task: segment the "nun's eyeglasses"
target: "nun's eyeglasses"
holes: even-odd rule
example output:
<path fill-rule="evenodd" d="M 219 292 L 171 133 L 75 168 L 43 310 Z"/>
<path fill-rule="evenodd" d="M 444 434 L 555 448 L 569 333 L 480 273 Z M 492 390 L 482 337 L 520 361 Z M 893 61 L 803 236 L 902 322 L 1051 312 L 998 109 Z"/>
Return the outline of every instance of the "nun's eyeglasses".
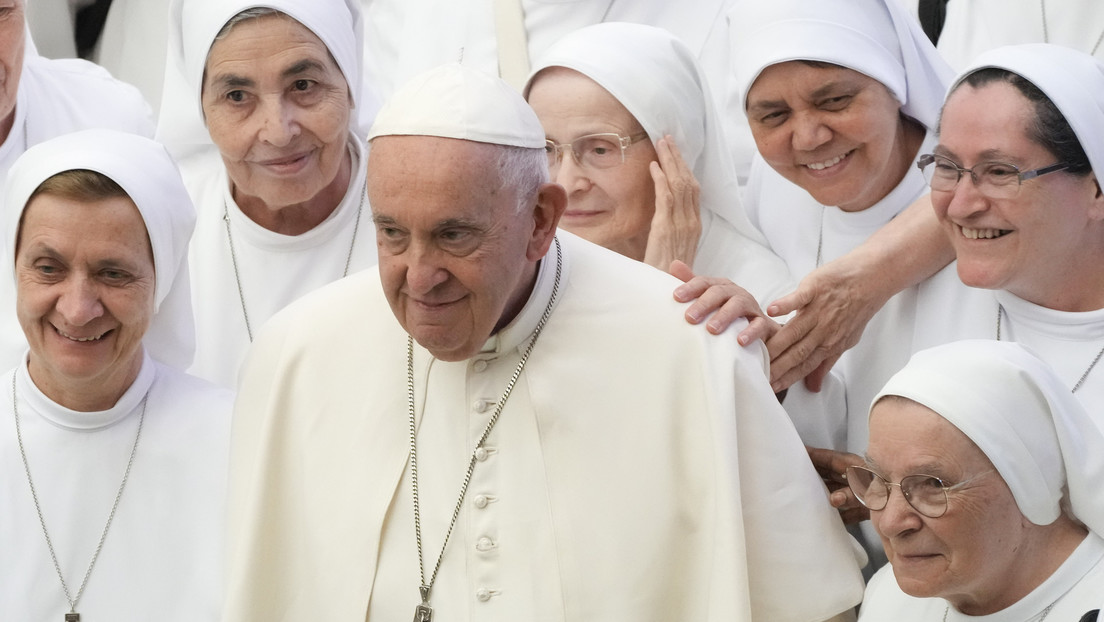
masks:
<path fill-rule="evenodd" d="M 917 163 L 931 189 L 935 191 L 949 192 L 954 190 L 964 174 L 968 172 L 978 192 L 991 199 L 1010 199 L 1016 196 L 1023 182 L 1049 173 L 1065 170 L 1070 166 L 1064 163 L 1058 163 L 1045 167 L 1024 172 L 1014 165 L 1000 162 L 986 162 L 980 163 L 971 168 L 964 168 L 948 158 L 940 155 L 926 154 L 920 156 Z"/>
<path fill-rule="evenodd" d="M 624 162 L 626 149 L 633 144 L 648 137 L 646 131 L 629 136 L 622 136 L 616 133 L 601 133 L 582 136 L 570 142 L 561 144 L 547 139 L 545 148 L 550 169 L 554 172 L 560 164 L 564 151 L 570 150 L 575 161 L 580 166 L 591 169 L 605 169 L 618 166 Z"/>
<path fill-rule="evenodd" d="M 895 486 L 901 489 L 902 494 L 911 507 L 924 516 L 931 518 L 938 518 L 944 515 L 948 508 L 948 493 L 964 486 L 991 471 L 987 471 L 965 481 L 949 486 L 941 479 L 935 476 L 920 474 L 906 476 L 898 483 L 889 482 L 869 468 L 857 466 L 848 466 L 846 472 L 848 485 L 857 498 L 864 506 L 873 511 L 883 510 L 887 506 L 891 488 Z"/>

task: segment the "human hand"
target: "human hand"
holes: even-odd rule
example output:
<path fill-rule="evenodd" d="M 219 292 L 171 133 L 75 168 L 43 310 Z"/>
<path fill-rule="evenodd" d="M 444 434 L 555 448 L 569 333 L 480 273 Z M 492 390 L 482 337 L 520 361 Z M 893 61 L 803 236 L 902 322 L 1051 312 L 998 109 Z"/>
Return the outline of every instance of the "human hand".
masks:
<path fill-rule="evenodd" d="M 806 449 L 815 468 L 828 488 L 830 504 L 839 511 L 841 518 L 846 525 L 855 524 L 869 519 L 869 511 L 854 495 L 847 483 L 846 470 L 847 466 L 863 466 L 865 462 L 862 457 L 849 453 L 807 446 Z"/>
<path fill-rule="evenodd" d="M 848 255 L 808 273 L 795 291 L 773 302 L 767 309 L 767 315 L 776 316 L 797 312 L 782 328 L 766 342 L 771 359 L 771 384 L 775 391 L 782 391 L 804 377 L 808 389 L 815 392 L 820 390 L 824 377 L 843 353 L 859 341 L 868 322 L 886 301 L 885 292 L 871 286 L 874 279 L 868 278 Z"/>
<path fill-rule="evenodd" d="M 685 314 L 686 321 L 696 325 L 709 316 L 706 328 L 711 334 L 720 334 L 739 318 L 746 318 L 750 324 L 736 337 L 740 344 L 745 346 L 758 339 L 765 342 L 779 330 L 779 325 L 764 314 L 755 299 L 751 294 L 728 279 L 717 277 L 696 276 L 688 265 L 676 260 L 670 266 L 670 273 L 684 282 L 674 290 L 674 298 L 680 302 L 692 302 Z"/>
<path fill-rule="evenodd" d="M 700 187 L 692 172 L 685 162 L 669 135 L 657 142 L 655 147 L 659 160 L 650 164 L 650 171 L 655 187 L 656 203 L 643 262 L 660 269 L 667 269 L 672 261 L 679 260 L 692 266 L 701 234 L 700 201 Z"/>

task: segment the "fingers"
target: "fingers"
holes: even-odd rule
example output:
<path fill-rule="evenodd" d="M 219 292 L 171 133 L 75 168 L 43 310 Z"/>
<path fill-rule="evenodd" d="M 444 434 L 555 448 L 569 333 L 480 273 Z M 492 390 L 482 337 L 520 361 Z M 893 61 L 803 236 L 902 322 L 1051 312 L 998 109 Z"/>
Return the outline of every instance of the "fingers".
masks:
<path fill-rule="evenodd" d="M 669 137 L 657 141 L 656 150 L 658 160 L 650 163 L 649 170 L 653 180 L 655 196 L 655 207 L 645 251 L 644 263 L 663 269 L 670 265 L 672 260 L 678 259 L 690 264 L 694 260 L 701 233 L 699 184 Z"/>
<path fill-rule="evenodd" d="M 806 286 L 805 281 L 803 281 L 796 290 L 772 302 L 766 309 L 767 314 L 773 317 L 783 316 L 803 308 L 810 304 L 815 297 L 816 292 L 815 288 Z"/>
<path fill-rule="evenodd" d="M 680 260 L 675 259 L 670 265 L 668 271 L 671 275 L 686 283 L 690 281 L 696 276 L 690 266 Z M 685 302 L 698 296 L 689 296 L 687 290 L 691 289 L 681 286 L 675 289 L 674 295 L 675 299 L 681 302 Z"/>
<path fill-rule="evenodd" d="M 807 389 L 815 393 L 820 392 L 823 386 L 823 382 L 830 370 L 839 359 L 841 355 L 834 355 L 828 357 L 821 362 L 820 365 L 806 376 L 804 381 Z"/>
<path fill-rule="evenodd" d="M 721 332 L 736 319 L 742 317 L 754 318 L 763 315 L 757 303 L 751 295 L 730 281 L 722 279 L 707 279 L 703 277 L 697 277 L 679 288 L 697 288 L 700 294 L 686 311 L 687 320 L 694 324 L 699 323 L 706 318 L 723 310 L 724 312 L 719 319 L 710 318 L 710 324 L 715 325 L 711 332 L 715 329 Z"/>

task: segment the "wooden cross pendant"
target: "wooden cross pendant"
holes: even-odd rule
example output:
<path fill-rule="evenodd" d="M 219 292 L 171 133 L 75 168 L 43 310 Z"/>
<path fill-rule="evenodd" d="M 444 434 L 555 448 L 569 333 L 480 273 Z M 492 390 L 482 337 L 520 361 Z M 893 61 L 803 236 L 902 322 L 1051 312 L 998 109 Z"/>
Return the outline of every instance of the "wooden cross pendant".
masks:
<path fill-rule="evenodd" d="M 71 613 L 66 613 L 64 619 L 65 622 L 80 622 L 80 614 L 73 612 Z"/>

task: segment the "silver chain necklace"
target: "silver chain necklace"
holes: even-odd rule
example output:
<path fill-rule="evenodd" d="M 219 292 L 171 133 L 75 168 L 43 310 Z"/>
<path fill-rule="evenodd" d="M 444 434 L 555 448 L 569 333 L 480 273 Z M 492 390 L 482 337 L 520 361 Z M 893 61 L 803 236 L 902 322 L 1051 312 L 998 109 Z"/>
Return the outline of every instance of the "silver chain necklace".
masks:
<path fill-rule="evenodd" d="M 15 373 L 12 373 L 12 402 L 18 443 L 31 494 L 46 543 L 63 590 L 71 609 L 64 617 L 65 622 L 79 622 L 81 615 L 75 611 L 102 549 L 130 474 L 138 446 L 146 412 L 148 393 L 143 397 L 137 432 L 124 474 L 105 525 L 90 562 L 75 597 L 73 597 L 65 580 L 51 539 L 49 535 L 44 517 L 33 481 L 21 433 L 17 403 Z"/>
<path fill-rule="evenodd" d="M 428 581 L 426 581 L 421 529 L 417 465 L 414 378 L 413 367 L 413 338 L 408 335 L 407 354 L 407 386 L 410 451 L 410 465 L 415 529 L 421 582 L 419 589 L 421 600 L 415 611 L 414 622 L 431 622 L 433 609 L 429 606 L 430 593 L 440 568 L 449 539 L 457 521 L 477 460 L 477 456 L 497 421 L 542 331 L 550 316 L 557 297 L 562 268 L 562 252 L 559 240 L 554 238 L 556 249 L 556 271 L 551 296 L 523 354 L 478 441 L 470 459 L 453 513 L 437 561 Z"/>
<path fill-rule="evenodd" d="M 1049 36 L 1046 11 L 1046 4 L 1045 0 L 1040 0 L 1040 4 L 1042 20 L 1043 38 L 1045 43 L 1049 43 Z M 1104 38 L 1104 30 L 1102 30 L 1089 54 L 1094 57 Z"/>
<path fill-rule="evenodd" d="M 247 332 L 251 344 L 253 340 L 253 333 L 245 300 L 242 282 L 238 265 L 231 229 L 231 224 L 226 200 L 224 198 L 224 213 L 223 218 L 225 226 L 236 284 L 238 291 Z M 342 279 L 348 275 L 357 239 L 358 230 L 366 194 L 366 183 L 365 181 L 359 202 L 352 236 L 343 272 Z"/>
<path fill-rule="evenodd" d="M 1056 603 L 1052 603 L 1046 607 L 1039 618 L 1034 622 L 1042 622 L 1049 614 L 1052 609 Z M 946 622 L 949 613 L 950 605 L 948 604 L 943 617 L 942 622 Z"/>
<path fill-rule="evenodd" d="M 1104 346 L 1098 352 L 1088 367 L 1073 387 L 1071 393 L 1077 392 L 1084 382 L 1087 377 L 1104 355 Z M 998 303 L 998 309 L 996 323 L 996 340 L 1001 341 L 1001 320 L 1002 316 L 1005 312 L 1002 304 Z"/>

